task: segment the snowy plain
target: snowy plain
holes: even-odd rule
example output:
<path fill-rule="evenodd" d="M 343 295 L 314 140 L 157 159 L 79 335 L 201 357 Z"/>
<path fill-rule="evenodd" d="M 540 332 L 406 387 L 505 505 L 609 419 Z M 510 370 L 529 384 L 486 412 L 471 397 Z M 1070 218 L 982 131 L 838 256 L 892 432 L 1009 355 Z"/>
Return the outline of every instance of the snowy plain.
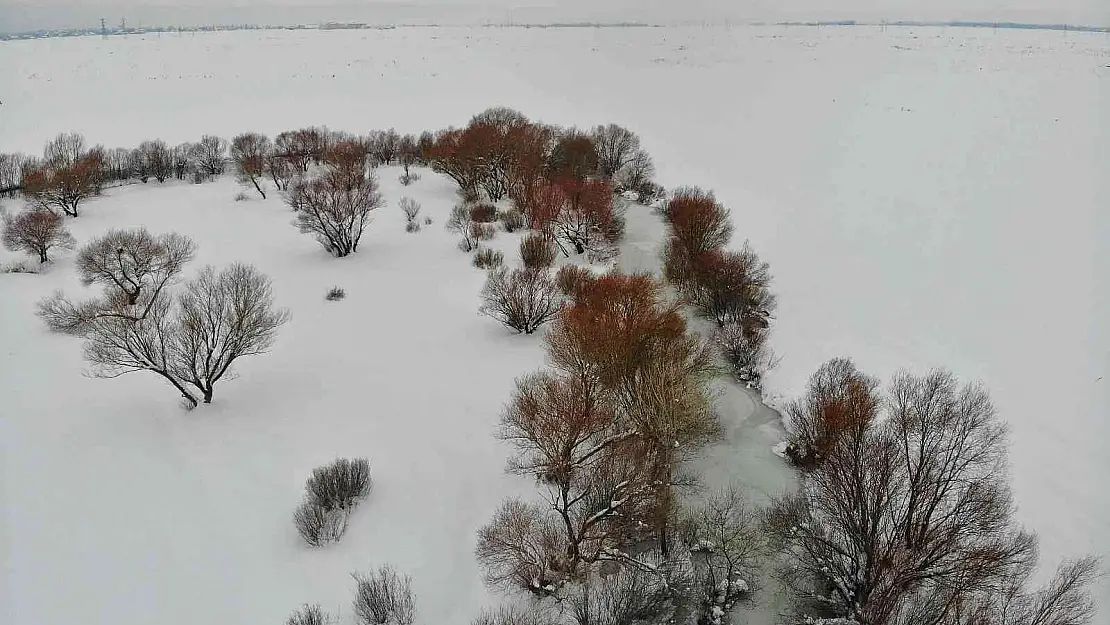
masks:
<path fill-rule="evenodd" d="M 772 265 L 781 302 L 773 342 L 784 359 L 767 384 L 773 396 L 794 397 L 820 362 L 843 354 L 885 380 L 898 368 L 943 366 L 986 385 L 1013 432 L 1013 473 L 1021 520 L 1040 533 L 1045 564 L 1090 552 L 1110 554 L 1110 462 L 1104 452 L 1110 433 L 1110 257 L 1110 36 L 966 29 L 747 27 L 600 29 L 411 28 L 351 32 L 271 31 L 0 43 L 0 151 L 36 152 L 58 131 L 75 130 L 112 148 L 158 137 L 169 142 L 317 125 L 358 132 L 393 126 L 403 133 L 461 123 L 489 105 L 508 105 L 544 122 L 584 126 L 615 121 L 638 132 L 658 165 L 660 183 L 710 187 L 733 212 L 738 244 L 746 237 Z M 138 374 L 110 382 L 83 378 L 79 341 L 47 334 L 32 314 L 33 303 L 56 288 L 81 292 L 65 256 L 45 275 L 0 275 L 0 554 L 4 559 L 0 620 L 17 625 L 85 621 L 134 623 L 277 622 L 305 600 L 349 614 L 350 572 L 388 562 L 413 575 L 424 623 L 464 623 L 493 598 L 482 587 L 471 553 L 474 534 L 504 495 L 532 488 L 501 473 L 507 452 L 491 434 L 514 377 L 543 364 L 539 341 L 513 336 L 475 312 L 482 278 L 442 230 L 451 186 L 429 175 L 411 193 L 437 221 L 420 235 L 403 234 L 395 176 L 382 176 L 388 200 L 357 256 L 332 260 L 292 227 L 280 199 L 234 203 L 235 183 L 123 188 L 91 203 L 71 228 L 80 242 L 111 227 L 138 226 L 193 235 L 200 245 L 196 266 L 248 260 L 273 277 L 276 298 L 293 312 L 272 354 L 243 362 L 240 378 L 221 387 L 214 406 L 185 414 L 159 381 Z M 338 455 L 367 455 L 374 465 L 376 487 L 342 543 L 319 552 L 300 546 L 289 519 L 308 471 Z M 726 393 L 726 409 L 750 423 L 731 432 L 735 447 L 706 461 L 770 493 L 785 483 L 766 452 L 777 426 L 754 419 L 745 398 Z M 621 263 L 648 267 L 655 252 L 651 220 L 634 223 Z M 348 290 L 345 302 L 325 303 L 322 293 L 335 283 Z M 1110 604 L 1110 584 L 1102 584 L 1099 599 Z"/>

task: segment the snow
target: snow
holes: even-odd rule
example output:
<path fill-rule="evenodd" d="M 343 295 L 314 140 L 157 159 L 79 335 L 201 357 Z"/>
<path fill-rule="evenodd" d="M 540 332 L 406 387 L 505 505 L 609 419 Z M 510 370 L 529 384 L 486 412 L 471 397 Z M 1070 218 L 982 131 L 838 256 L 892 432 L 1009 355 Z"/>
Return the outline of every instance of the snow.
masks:
<path fill-rule="evenodd" d="M 747 27 L 730 29 L 399 29 L 392 31 L 246 32 L 6 42 L 0 48 L 0 150 L 36 152 L 56 131 L 77 130 L 113 148 L 159 137 L 169 142 L 319 124 L 357 132 L 392 126 L 405 133 L 460 123 L 489 105 L 506 105 L 553 124 L 620 123 L 640 133 L 665 185 L 702 184 L 732 208 L 737 230 L 772 264 L 781 301 L 772 342 L 783 363 L 765 380 L 769 393 L 790 398 L 824 359 L 848 354 L 867 372 L 887 378 L 899 367 L 947 366 L 962 378 L 982 380 L 1013 431 L 1013 472 L 1020 518 L 1040 534 L 1046 564 L 1110 546 L 1110 490 L 1105 489 L 1108 399 L 1107 272 L 1110 38 L 1105 35 L 960 29 Z M 1 619 L 14 625 L 84 621 L 133 623 L 278 622 L 304 601 L 350 616 L 351 572 L 389 563 L 413 577 L 422 622 L 464 623 L 497 597 L 484 590 L 472 554 L 474 534 L 508 493 L 533 493 L 532 485 L 502 473 L 508 449 L 491 436 L 514 377 L 543 364 L 540 338 L 514 336 L 475 311 L 482 278 L 444 230 L 452 186 L 433 174 L 404 190 L 393 172 L 382 177 L 387 199 L 355 257 L 335 261 L 289 224 L 292 215 L 279 199 L 234 202 L 235 182 L 120 188 L 89 204 L 70 229 L 81 242 L 111 227 L 139 226 L 193 235 L 200 247 L 193 271 L 206 263 L 252 262 L 274 279 L 275 296 L 293 315 L 270 355 L 243 360 L 239 378 L 221 385 L 214 405 L 185 414 L 158 379 L 137 374 L 112 381 L 83 379 L 79 341 L 47 334 L 32 314 L 33 303 L 57 288 L 81 294 L 69 256 L 41 275 L 0 275 L 0 473 Z M 775 414 L 737 386 L 721 385 L 719 403 L 728 438 L 699 464 L 711 486 L 738 480 L 760 499 L 792 484 L 771 447 L 783 439 Z M 376 485 L 341 542 L 317 551 L 301 545 L 289 519 L 310 470 L 338 456 L 369 456 Z M 663 228 L 651 214 L 635 213 L 618 264 L 625 269 L 653 269 Z M 398 196 L 415 197 L 436 222 L 416 234 L 405 234 Z M 503 234 L 493 245 L 515 258 L 514 239 Z M 333 284 L 347 289 L 342 302 L 323 300 Z M 1110 603 L 1110 580 L 1103 580 L 1098 599 Z"/>

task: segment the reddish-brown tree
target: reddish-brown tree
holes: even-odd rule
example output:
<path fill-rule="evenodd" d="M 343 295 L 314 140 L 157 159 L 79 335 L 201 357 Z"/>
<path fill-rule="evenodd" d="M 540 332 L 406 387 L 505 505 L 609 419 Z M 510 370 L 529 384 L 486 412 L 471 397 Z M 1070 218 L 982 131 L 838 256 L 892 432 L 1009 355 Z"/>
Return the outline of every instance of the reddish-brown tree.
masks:
<path fill-rule="evenodd" d="M 40 263 L 47 263 L 49 251 L 56 248 L 70 249 L 75 244 L 75 240 L 64 225 L 62 216 L 44 209 L 30 209 L 13 216 L 3 216 L 3 234 L 0 238 L 5 248 L 11 251 L 22 251 L 38 258 Z"/>
<path fill-rule="evenodd" d="M 51 211 L 60 210 L 66 215 L 78 217 L 81 202 L 99 193 L 103 180 L 103 152 L 94 150 L 82 155 L 71 166 L 67 161 L 53 160 L 54 164 L 46 164 L 31 169 L 22 174 L 21 185 L 25 196 L 40 208 Z"/>
<path fill-rule="evenodd" d="M 242 185 L 251 183 L 264 200 L 266 195 L 261 185 L 261 180 L 265 174 L 267 158 L 271 151 L 270 140 L 262 134 L 256 133 L 245 133 L 234 137 L 231 146 L 231 157 L 235 166 L 237 177 Z"/>
<path fill-rule="evenodd" d="M 769 265 L 761 260 L 746 241 L 740 251 L 730 251 L 714 249 L 694 257 L 691 263 L 690 279 L 678 285 L 690 303 L 694 304 L 703 314 L 712 319 L 721 327 L 728 323 L 738 324 L 749 333 L 768 328 L 771 317 L 777 305 L 777 299 L 770 289 L 771 278 Z"/>

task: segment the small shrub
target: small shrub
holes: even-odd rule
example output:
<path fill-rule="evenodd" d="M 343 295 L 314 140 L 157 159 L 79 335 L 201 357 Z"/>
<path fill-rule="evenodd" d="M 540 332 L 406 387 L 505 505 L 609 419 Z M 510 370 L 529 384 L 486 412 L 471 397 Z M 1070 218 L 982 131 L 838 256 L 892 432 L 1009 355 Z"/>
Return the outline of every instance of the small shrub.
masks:
<path fill-rule="evenodd" d="M 316 547 L 339 540 L 347 529 L 348 514 L 346 510 L 338 509 L 329 510 L 307 497 L 297 508 L 294 513 L 294 523 L 298 532 L 307 544 Z"/>
<path fill-rule="evenodd" d="M 399 206 L 405 215 L 407 220 L 411 222 L 416 221 L 421 209 L 421 205 L 410 197 L 401 197 L 399 201 Z"/>
<path fill-rule="evenodd" d="M 315 469 L 306 483 L 306 490 L 309 500 L 325 510 L 350 509 L 360 500 L 368 495 L 372 486 L 369 461 L 365 458 L 352 459 L 340 458 L 327 465 Z"/>
<path fill-rule="evenodd" d="M 285 625 L 329 625 L 334 622 L 331 616 L 323 610 L 319 604 L 311 605 L 305 604 L 300 608 L 292 613 L 287 620 Z"/>
<path fill-rule="evenodd" d="M 234 197 L 234 201 L 239 202 L 248 200 L 249 198 L 245 192 L 238 192 Z"/>
<path fill-rule="evenodd" d="M 406 223 L 405 230 L 408 233 L 416 233 L 420 231 L 421 227 L 419 223 L 414 221 L 410 221 Z"/>
<path fill-rule="evenodd" d="M 328 291 L 326 295 L 326 301 L 338 301 L 344 299 L 346 294 L 344 289 L 340 287 L 335 286 Z"/>
<path fill-rule="evenodd" d="M 564 295 L 570 297 L 576 297 L 580 289 L 586 284 L 595 278 L 594 274 L 589 270 L 576 265 L 565 265 L 556 272 L 555 279 L 555 283 L 559 291 Z"/>
<path fill-rule="evenodd" d="M 0 264 L 0 274 L 34 274 L 38 273 L 38 267 L 27 261 L 19 260 L 6 263 Z"/>
<path fill-rule="evenodd" d="M 499 217 L 502 224 L 506 231 L 510 233 L 523 229 L 528 224 L 525 215 L 521 212 L 517 210 L 508 210 L 500 213 Z"/>
<path fill-rule="evenodd" d="M 496 207 L 491 204 L 475 204 L 470 207 L 470 216 L 472 221 L 479 223 L 492 223 L 498 221 L 498 212 Z"/>
<path fill-rule="evenodd" d="M 510 272 L 502 267 L 491 271 L 481 294 L 482 304 L 480 311 L 520 333 L 532 334 L 542 325 L 556 316 L 561 308 L 555 285 L 544 270 L 520 269 Z"/>
<path fill-rule="evenodd" d="M 433 220 L 430 216 L 426 216 L 424 220 L 424 225 L 431 225 L 433 224 Z"/>
<path fill-rule="evenodd" d="M 503 266 L 504 260 L 504 256 L 502 252 L 487 248 L 481 248 L 475 255 L 473 261 L 474 266 L 481 269 L 489 269 Z"/>
<path fill-rule="evenodd" d="M 356 572 L 351 575 L 356 581 L 357 587 L 353 606 L 357 621 L 363 625 L 412 625 L 415 617 L 415 601 L 411 586 L 411 578 L 407 575 L 400 575 L 388 565 L 381 567 L 378 571 L 369 575 L 364 575 Z"/>
<path fill-rule="evenodd" d="M 477 241 L 487 241 L 495 238 L 497 231 L 495 227 L 490 223 L 472 223 L 471 228 L 473 238 Z"/>
<path fill-rule="evenodd" d="M 403 186 L 408 186 L 421 179 L 420 175 L 416 173 L 406 173 L 400 176 L 399 180 Z"/>
<path fill-rule="evenodd" d="M 545 269 L 550 267 L 554 262 L 557 252 L 555 245 L 551 238 L 539 233 L 530 233 L 522 239 L 520 245 L 520 257 L 525 268 L 534 269 Z"/>

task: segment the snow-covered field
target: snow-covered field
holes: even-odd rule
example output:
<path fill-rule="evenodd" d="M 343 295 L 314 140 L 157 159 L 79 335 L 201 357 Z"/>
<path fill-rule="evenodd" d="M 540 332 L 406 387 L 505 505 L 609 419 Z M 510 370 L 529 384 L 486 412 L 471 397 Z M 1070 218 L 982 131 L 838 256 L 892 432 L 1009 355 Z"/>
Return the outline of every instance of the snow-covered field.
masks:
<path fill-rule="evenodd" d="M 1110 433 L 1110 256 L 1110 37 L 1069 33 L 941 29 L 752 27 L 739 29 L 547 29 L 441 28 L 338 32 L 250 32 L 9 42 L 0 45 L 0 151 L 36 152 L 57 131 L 76 130 L 113 148 L 159 137 L 172 144 L 208 133 L 274 132 L 314 123 L 357 132 L 393 126 L 403 133 L 461 123 L 490 104 L 511 106 L 544 121 L 566 125 L 617 122 L 638 132 L 657 161 L 662 184 L 710 186 L 733 211 L 739 239 L 748 238 L 774 268 L 781 305 L 773 341 L 784 360 L 768 384 L 776 395 L 795 396 L 819 362 L 844 354 L 884 379 L 899 367 L 943 366 L 986 384 L 1013 431 L 1013 474 L 1022 520 L 1040 533 L 1046 563 L 1088 552 L 1110 553 L 1110 464 L 1104 452 Z M 240 379 L 222 385 L 214 406 L 185 414 L 157 379 L 137 374 L 113 381 L 83 379 L 79 341 L 47 334 L 32 314 L 32 303 L 56 288 L 79 293 L 71 262 L 63 258 L 45 275 L 0 275 L 0 552 L 4 559 L 0 620 L 14 624 L 276 622 L 305 600 L 349 613 L 350 571 L 389 562 L 413 576 L 424 623 L 464 623 L 489 600 L 471 557 L 474 533 L 505 494 L 531 487 L 501 474 L 507 452 L 491 434 L 514 377 L 543 363 L 538 340 L 513 336 L 475 312 L 482 278 L 441 229 L 452 190 L 430 174 L 411 191 L 437 222 L 419 235 L 404 234 L 395 175 L 382 176 L 391 205 L 381 211 L 354 258 L 333 260 L 293 228 L 281 200 L 233 202 L 235 183 L 121 188 L 90 204 L 71 228 L 80 242 L 111 227 L 137 226 L 192 235 L 201 245 L 196 265 L 248 260 L 273 277 L 276 297 L 293 315 L 271 355 L 243 361 Z M 289 520 L 308 471 L 338 455 L 369 455 L 377 484 L 341 543 L 317 552 L 301 546 Z M 736 393 L 725 395 L 735 462 L 721 449 L 707 462 L 768 491 L 785 483 L 766 451 L 776 432 Z M 652 263 L 658 231 L 647 214 L 632 222 L 623 263 L 634 268 Z M 335 283 L 347 289 L 346 301 L 326 303 L 322 294 Z"/>

